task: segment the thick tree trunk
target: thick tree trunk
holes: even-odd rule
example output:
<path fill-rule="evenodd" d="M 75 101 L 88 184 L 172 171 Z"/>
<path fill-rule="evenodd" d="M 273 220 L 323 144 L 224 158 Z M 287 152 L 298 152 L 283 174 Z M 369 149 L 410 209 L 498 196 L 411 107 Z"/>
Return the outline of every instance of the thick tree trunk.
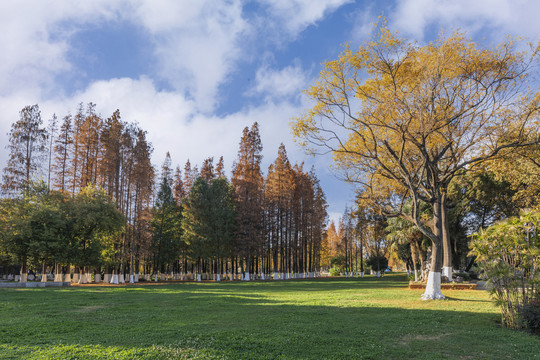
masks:
<path fill-rule="evenodd" d="M 440 199 L 434 203 L 433 209 L 434 211 L 433 218 L 433 232 L 430 237 L 432 244 L 432 249 L 431 268 L 429 273 L 425 291 L 421 298 L 424 300 L 431 300 L 444 299 L 445 297 L 441 291 L 441 274 L 440 270 L 442 266 L 442 240 L 441 238 L 442 232 L 441 203 Z"/>

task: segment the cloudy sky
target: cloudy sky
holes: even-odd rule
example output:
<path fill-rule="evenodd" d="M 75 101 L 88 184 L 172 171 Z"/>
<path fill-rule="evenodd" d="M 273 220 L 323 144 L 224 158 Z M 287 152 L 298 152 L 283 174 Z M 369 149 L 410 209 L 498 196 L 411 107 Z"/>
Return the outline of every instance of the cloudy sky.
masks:
<path fill-rule="evenodd" d="M 75 112 L 78 102 L 94 102 L 103 117 L 109 117 L 115 109 L 120 109 L 123 120 L 140 123 L 154 146 L 153 163 L 159 166 L 168 150 L 174 163 L 182 166 L 188 158 L 199 167 L 205 157 L 223 155 L 229 171 L 236 156 L 242 129 L 256 121 L 260 123 L 265 169 L 275 159 L 280 142 L 286 145 L 291 162 L 305 162 L 307 167 L 315 166 L 330 205 L 331 218 L 336 218 L 353 199 L 353 188 L 336 179 L 330 167 L 331 157 L 309 158 L 293 141 L 288 125 L 291 118 L 302 113 L 310 104 L 301 94 L 316 78 L 323 62 L 337 57 L 346 42 L 355 48 L 369 37 L 377 17 L 384 14 L 391 29 L 410 39 L 423 43 L 435 39 L 440 30 L 465 30 L 470 37 L 486 46 L 497 44 L 510 34 L 536 43 L 540 35 L 540 0 L 414 0 L 392 1 L 306 0 L 221 1 L 217 0 L 162 0 L 118 1 L 21 0 L 0 2 L 0 147 L 5 148 L 9 129 L 24 105 L 39 104 L 45 122 L 55 113 L 60 117 Z M 1 164 L 5 165 L 7 155 L 5 149 L 0 155 Z"/>

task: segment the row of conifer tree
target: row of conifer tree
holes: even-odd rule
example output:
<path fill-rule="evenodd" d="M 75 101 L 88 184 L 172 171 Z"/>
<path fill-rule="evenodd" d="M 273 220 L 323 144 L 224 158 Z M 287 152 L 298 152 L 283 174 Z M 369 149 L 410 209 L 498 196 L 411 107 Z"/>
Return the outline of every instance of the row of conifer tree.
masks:
<path fill-rule="evenodd" d="M 257 122 L 244 129 L 230 180 L 226 176 L 222 156 L 215 166 L 213 158 L 206 158 L 199 169 L 187 161 L 182 172 L 178 165 L 174 170 L 168 152 L 159 172 L 151 164 L 152 146 L 147 139 L 147 133 L 136 124 L 122 121 L 119 109 L 106 119 L 99 115 L 94 104 L 80 104 L 74 115 L 68 114 L 60 120 L 54 115 L 44 127 L 38 104 L 21 109 L 19 120 L 13 123 L 9 135 L 9 159 L 3 173 L 3 205 L 28 195 L 29 186 L 41 177 L 46 190 L 73 199 L 90 188 L 106 196 L 122 216 L 123 230 L 100 235 L 104 238 L 96 240 L 100 248 L 97 256 L 84 262 L 51 256 L 38 265 L 35 258 L 11 251 L 9 225 L 4 217 L 1 240 L 3 265 L 18 264 L 24 274 L 28 265 L 56 272 L 63 271 L 128 274 L 136 279 L 138 274 L 169 274 L 181 278 L 189 273 L 218 278 L 225 276 L 248 279 L 259 277 L 287 278 L 293 276 L 308 276 L 320 270 L 321 242 L 325 233 L 326 199 L 313 170 L 305 171 L 302 165 L 290 165 L 284 145 L 279 146 L 277 159 L 270 165 L 265 178 L 261 168 L 262 146 Z"/>

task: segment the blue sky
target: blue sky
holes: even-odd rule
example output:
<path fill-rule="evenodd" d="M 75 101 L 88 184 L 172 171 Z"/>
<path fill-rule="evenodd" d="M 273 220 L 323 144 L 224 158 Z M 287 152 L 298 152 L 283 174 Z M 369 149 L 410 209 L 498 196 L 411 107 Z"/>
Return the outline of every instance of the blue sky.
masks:
<path fill-rule="evenodd" d="M 138 122 L 154 145 L 153 163 L 159 166 L 169 150 L 174 164 L 183 165 L 187 159 L 199 166 L 207 156 L 224 156 L 229 171 L 235 158 L 242 129 L 256 121 L 260 122 L 265 170 L 274 159 L 281 141 L 286 145 L 291 162 L 305 162 L 307 167 L 315 166 L 329 202 L 331 218 L 336 218 L 353 199 L 353 187 L 336 179 L 330 167 L 331 157 L 308 157 L 293 141 L 288 125 L 291 118 L 299 115 L 311 105 L 301 92 L 315 80 L 323 62 L 337 57 L 346 42 L 354 48 L 369 38 L 377 17 L 384 14 L 391 29 L 412 40 L 422 43 L 434 40 L 441 29 L 450 32 L 460 28 L 476 41 L 487 46 L 499 43 L 508 35 L 519 36 L 536 43 L 540 35 L 540 2 L 533 0 L 462 0 L 446 1 L 416 0 L 389 1 L 305 0 L 227 1 L 205 0 L 190 1 L 164 0 L 114 1 L 25 0 L 0 2 L 0 146 L 5 147 L 10 124 L 17 120 L 19 110 L 26 105 L 39 103 L 45 121 L 55 113 L 60 117 L 75 111 L 78 102 L 94 102 L 102 116 L 107 117 L 118 107 L 124 120 Z M 5 150 L 0 156 L 1 163 L 5 164 L 7 156 Z"/>

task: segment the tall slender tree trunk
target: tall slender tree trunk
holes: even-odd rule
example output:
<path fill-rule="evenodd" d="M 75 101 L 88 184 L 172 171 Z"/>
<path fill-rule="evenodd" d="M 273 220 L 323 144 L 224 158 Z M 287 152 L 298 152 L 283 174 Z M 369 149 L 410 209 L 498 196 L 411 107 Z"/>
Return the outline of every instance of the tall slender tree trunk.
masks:
<path fill-rule="evenodd" d="M 441 217 L 442 233 L 443 255 L 443 261 L 442 276 L 447 278 L 449 282 L 452 281 L 452 252 L 451 241 L 449 231 L 448 215 L 447 204 L 447 197 L 443 195 L 441 205 Z"/>

